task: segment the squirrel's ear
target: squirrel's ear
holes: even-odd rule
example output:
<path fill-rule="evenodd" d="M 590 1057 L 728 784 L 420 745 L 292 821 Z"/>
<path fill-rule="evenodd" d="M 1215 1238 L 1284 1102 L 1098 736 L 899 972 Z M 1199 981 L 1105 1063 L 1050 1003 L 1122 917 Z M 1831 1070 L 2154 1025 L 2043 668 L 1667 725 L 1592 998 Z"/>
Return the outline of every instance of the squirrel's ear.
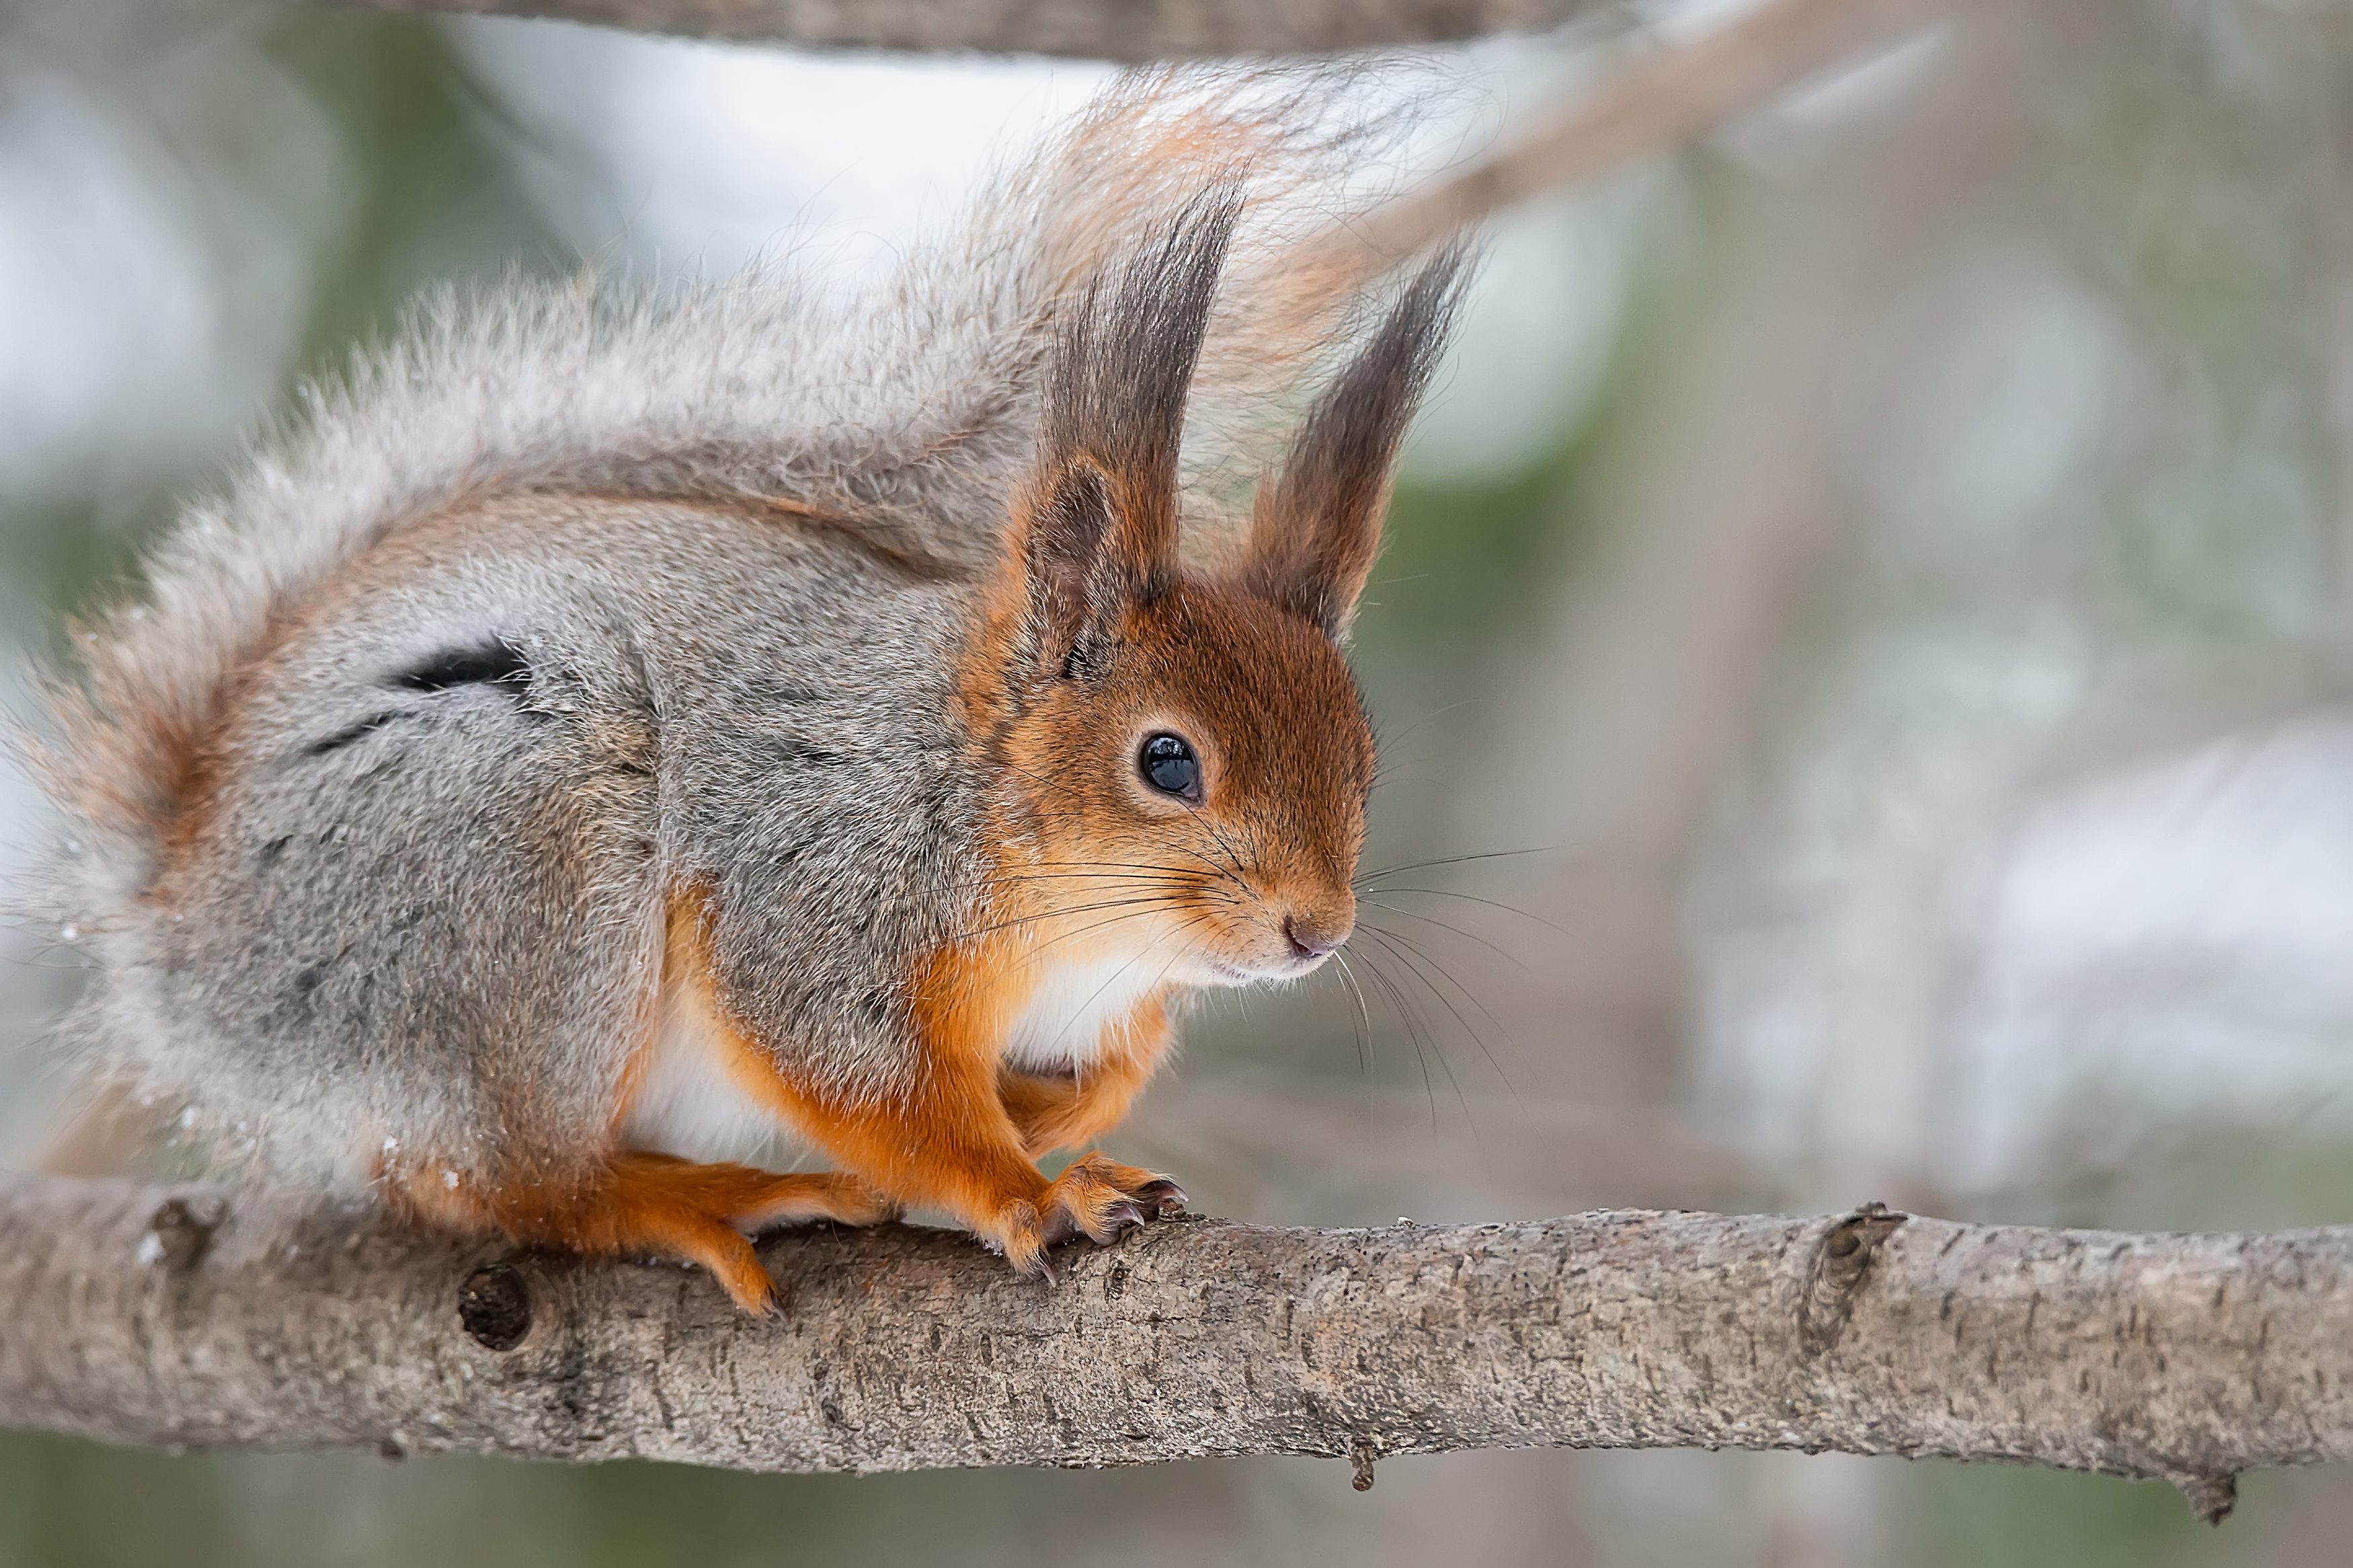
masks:
<path fill-rule="evenodd" d="M 1135 256 L 1115 276 L 1091 282 L 1062 327 L 1047 395 L 1037 471 L 1017 507 L 1017 560 L 1028 581 L 1033 654 L 1042 675 L 1076 674 L 1124 610 L 1160 597 L 1176 579 L 1178 459 L 1186 402 L 1215 289 L 1242 201 L 1238 189 L 1219 186 L 1194 200 L 1158 242 Z"/>
<path fill-rule="evenodd" d="M 1029 588 L 1029 649 L 1040 677 L 1078 675 L 1090 661 L 1096 645 L 1126 606 L 1157 594 L 1158 551 L 1148 536 L 1149 510 L 1141 515 L 1116 500 L 1117 480 L 1087 457 L 1070 458 L 1056 473 L 1042 477 L 1025 505 L 1022 563 Z"/>
<path fill-rule="evenodd" d="M 1243 589 L 1313 623 L 1335 639 L 1344 634 L 1374 562 L 1397 449 L 1448 338 L 1465 279 L 1468 251 L 1457 245 L 1426 266 L 1398 299 L 1377 331 L 1314 405 L 1278 478 L 1261 487 L 1240 575 Z"/>

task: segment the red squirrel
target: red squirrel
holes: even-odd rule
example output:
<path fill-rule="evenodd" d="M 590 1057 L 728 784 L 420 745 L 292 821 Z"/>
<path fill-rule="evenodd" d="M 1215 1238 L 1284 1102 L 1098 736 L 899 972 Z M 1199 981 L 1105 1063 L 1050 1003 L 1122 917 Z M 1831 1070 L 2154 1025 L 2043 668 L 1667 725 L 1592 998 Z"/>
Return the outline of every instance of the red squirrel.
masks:
<path fill-rule="evenodd" d="M 466 308 L 444 302 L 250 454 L 222 497 L 188 507 L 133 599 L 79 633 L 80 671 L 55 685 L 45 777 L 70 827 L 50 885 L 55 924 L 100 970 L 69 1031 L 90 1073 L 160 1106 L 210 1153 L 284 1182 L 356 1182 L 419 1222 L 595 1254 L 652 1253 L 700 1263 L 748 1311 L 776 1299 L 747 1237 L 799 1219 L 869 1224 L 916 1205 L 944 1209 L 1021 1270 L 1047 1271 L 1047 1248 L 1182 1212 L 1174 1182 L 1091 1151 L 1050 1180 L 1035 1162 L 1115 1128 L 1165 1058 L 1187 992 L 1303 976 L 1348 940 L 1374 741 L 1341 645 L 1372 562 L 1398 446 L 1444 340 L 1465 270 L 1451 250 L 1396 288 L 1303 256 L 1300 218 L 1345 187 L 1351 132 L 1314 130 L 1299 80 L 1177 73 L 1128 78 L 987 203 L 961 236 L 847 306 L 770 271 L 669 296 L 515 284 Z M 1290 430 L 1243 519 L 1201 477 L 1257 427 Z M 746 1138 L 780 1131 L 823 1152 L 831 1171 L 782 1174 L 722 1156 Z"/>

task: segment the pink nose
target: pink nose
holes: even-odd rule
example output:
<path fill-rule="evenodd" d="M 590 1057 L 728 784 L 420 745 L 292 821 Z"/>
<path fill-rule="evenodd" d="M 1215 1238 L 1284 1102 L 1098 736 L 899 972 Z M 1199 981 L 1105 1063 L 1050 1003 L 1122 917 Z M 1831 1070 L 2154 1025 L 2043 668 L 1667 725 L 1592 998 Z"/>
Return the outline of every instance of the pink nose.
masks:
<path fill-rule="evenodd" d="M 1319 959 L 1329 954 L 1338 947 L 1344 937 L 1335 937 L 1310 923 L 1302 922 L 1297 917 L 1285 917 L 1283 931 L 1295 955 L 1303 959 Z"/>

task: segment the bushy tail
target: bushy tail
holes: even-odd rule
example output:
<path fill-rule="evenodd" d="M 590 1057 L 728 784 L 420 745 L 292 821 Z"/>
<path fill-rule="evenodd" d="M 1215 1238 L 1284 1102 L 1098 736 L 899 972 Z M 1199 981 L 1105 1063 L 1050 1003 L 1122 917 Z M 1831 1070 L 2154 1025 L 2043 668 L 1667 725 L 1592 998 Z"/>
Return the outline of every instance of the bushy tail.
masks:
<path fill-rule="evenodd" d="M 996 184 L 954 243 L 922 250 L 864 298 L 828 297 L 776 266 L 649 297 L 598 283 L 513 283 L 468 302 L 446 294 L 427 301 L 406 332 L 334 379 L 304 386 L 296 417 L 253 447 L 223 495 L 191 506 L 149 566 L 146 594 L 77 630 L 79 671 L 54 684 L 38 765 L 69 823 L 70 847 L 46 903 L 56 926 L 99 943 L 149 888 L 237 678 L 294 605 L 389 532 L 501 492 L 579 490 L 745 498 L 821 515 L 954 572 L 984 570 L 1000 551 L 1008 496 L 1029 461 L 1059 323 L 1094 278 L 1159 237 L 1205 188 L 1238 187 L 1244 204 L 1194 382 L 1185 467 L 1196 514 L 1220 515 L 1231 480 L 1249 478 L 1354 320 L 1362 263 L 1302 264 L 1302 242 L 1378 194 L 1354 187 L 1404 116 L 1360 110 L 1372 97 L 1363 70 L 1310 68 L 1250 71 L 1187 69 L 1126 75 L 1031 161 Z"/>

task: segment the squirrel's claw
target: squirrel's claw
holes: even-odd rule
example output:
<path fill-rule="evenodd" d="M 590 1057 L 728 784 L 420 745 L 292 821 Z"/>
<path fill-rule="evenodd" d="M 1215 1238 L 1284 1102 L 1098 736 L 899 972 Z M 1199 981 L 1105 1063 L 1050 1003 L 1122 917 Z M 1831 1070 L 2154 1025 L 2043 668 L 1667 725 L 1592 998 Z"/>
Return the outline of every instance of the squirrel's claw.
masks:
<path fill-rule="evenodd" d="M 1052 1277 L 1044 1257 L 1047 1249 L 1085 1237 L 1099 1245 L 1112 1245 L 1125 1232 L 1156 1219 L 1171 1218 L 1184 1212 L 1185 1194 L 1173 1182 L 1143 1170 L 1123 1165 L 1098 1152 L 1074 1163 L 1050 1185 L 1043 1201 L 1034 1207 L 1026 1201 L 1008 1207 L 1002 1225 L 1006 1254 L 1022 1272 Z"/>
<path fill-rule="evenodd" d="M 1039 1233 L 1039 1242 L 1041 1249 L 1067 1244 L 1088 1233 L 1078 1216 L 1066 1207 L 1058 1205 L 1050 1207 Z"/>
<path fill-rule="evenodd" d="M 1142 1205 L 1148 1217 L 1164 1220 L 1180 1217 L 1186 1211 L 1187 1195 L 1172 1181 L 1161 1176 L 1137 1189 L 1132 1195 L 1134 1201 Z"/>
<path fill-rule="evenodd" d="M 1107 1207 L 1101 1215 L 1098 1226 L 1090 1229 L 1089 1236 L 1098 1243 L 1107 1245 L 1114 1241 L 1126 1229 L 1139 1227 L 1146 1222 L 1146 1212 L 1132 1199 L 1122 1199 Z"/>
<path fill-rule="evenodd" d="M 1097 1206 L 1092 1215 L 1058 1204 L 1041 1231 L 1041 1247 L 1052 1248 L 1084 1237 L 1103 1246 L 1113 1243 L 1124 1230 L 1142 1226 L 1147 1217 L 1145 1211 L 1131 1199 L 1121 1197 Z"/>

